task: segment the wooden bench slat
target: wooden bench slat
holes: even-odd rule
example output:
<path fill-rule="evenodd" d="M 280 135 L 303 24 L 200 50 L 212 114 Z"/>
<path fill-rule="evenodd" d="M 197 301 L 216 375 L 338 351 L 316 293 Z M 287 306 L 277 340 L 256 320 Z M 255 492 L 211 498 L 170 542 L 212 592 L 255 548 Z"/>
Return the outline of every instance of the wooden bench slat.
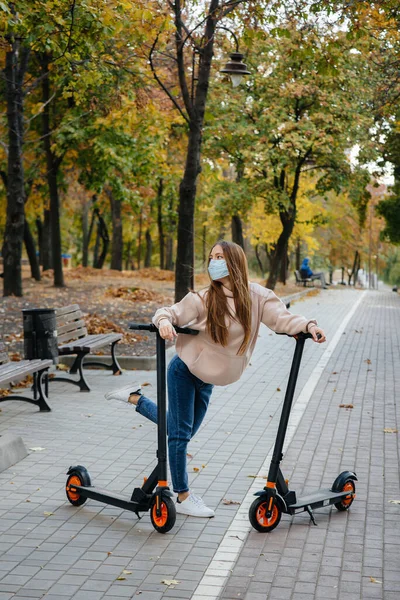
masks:
<path fill-rule="evenodd" d="M 40 370 L 44 364 L 50 366 L 54 363 L 51 359 L 35 359 L 33 360 L 23 360 L 14 362 L 10 362 L 5 365 L 0 366 L 0 375 L 5 374 L 3 373 L 12 370 L 17 370 L 22 367 L 28 366 L 33 369 Z"/>
<path fill-rule="evenodd" d="M 82 328 L 75 331 L 73 336 L 71 333 L 67 333 L 60 336 L 58 336 L 58 342 L 64 342 L 81 337 L 86 336 L 87 332 L 86 328 Z"/>
<path fill-rule="evenodd" d="M 25 378 L 26 375 L 35 373 L 49 367 L 53 364 L 52 360 L 38 360 L 31 360 L 33 361 L 25 360 L 17 362 L 12 362 L 7 365 L 8 369 L 4 370 L 0 367 L 0 386 L 3 386 L 14 381 Z"/>
<path fill-rule="evenodd" d="M 57 328 L 65 324 L 70 323 L 74 324 L 73 323 L 83 318 L 83 312 L 81 311 L 75 311 L 77 312 L 66 314 L 68 315 L 63 315 L 60 317 L 56 317 Z"/>
<path fill-rule="evenodd" d="M 72 332 L 76 329 L 80 329 L 85 328 L 85 321 L 83 320 L 79 320 L 77 321 L 71 322 L 61 326 L 57 326 L 57 332 L 58 338 L 62 335 L 68 332 Z"/>
<path fill-rule="evenodd" d="M 101 337 L 98 335 L 88 335 L 76 340 L 71 340 L 70 343 L 64 345 L 59 347 L 59 351 L 65 350 L 69 349 L 69 351 L 85 351 L 89 352 L 92 343 L 96 342 Z"/>
<path fill-rule="evenodd" d="M 111 334 L 104 334 L 90 335 L 86 337 L 64 345 L 59 347 L 59 352 L 62 353 L 73 352 L 77 352 L 81 351 L 88 352 L 92 349 L 98 348 L 112 343 L 121 339 L 123 334 Z"/>
<path fill-rule="evenodd" d="M 75 305 L 71 305 L 64 307 L 56 308 L 55 310 L 56 314 L 56 318 L 57 318 L 62 315 L 76 311 L 80 311 L 80 306 L 77 304 L 73 304 Z"/>

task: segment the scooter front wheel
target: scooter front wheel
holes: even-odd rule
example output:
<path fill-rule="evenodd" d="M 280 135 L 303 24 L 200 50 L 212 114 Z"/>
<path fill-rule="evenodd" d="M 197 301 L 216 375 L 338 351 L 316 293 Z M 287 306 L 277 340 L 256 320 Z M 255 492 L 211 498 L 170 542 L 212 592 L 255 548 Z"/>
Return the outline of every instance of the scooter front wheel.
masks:
<path fill-rule="evenodd" d="M 160 511 L 161 514 L 158 517 L 157 512 L 157 497 L 155 497 L 150 512 L 151 521 L 154 529 L 160 533 L 166 533 L 171 530 L 174 525 L 176 521 L 176 509 L 173 500 L 167 496 L 162 498 L 161 502 Z"/>
<path fill-rule="evenodd" d="M 68 471 L 68 478 L 66 484 L 66 494 L 69 502 L 75 506 L 80 506 L 86 502 L 87 498 L 81 495 L 78 490 L 74 489 L 74 486 L 91 486 L 90 476 L 86 468 L 79 465 L 72 468 Z"/>
<path fill-rule="evenodd" d="M 349 509 L 355 498 L 355 482 L 351 479 L 347 479 L 344 484 L 341 491 L 348 491 L 349 495 L 344 497 L 339 502 L 334 505 L 339 511 L 345 511 Z"/>
<path fill-rule="evenodd" d="M 281 519 L 282 511 L 278 503 L 275 503 L 273 508 L 271 517 L 266 517 L 267 509 L 267 503 L 266 499 L 262 497 L 258 497 L 253 502 L 249 510 L 249 519 L 251 524 L 257 531 L 266 533 L 271 531 L 277 527 Z"/>

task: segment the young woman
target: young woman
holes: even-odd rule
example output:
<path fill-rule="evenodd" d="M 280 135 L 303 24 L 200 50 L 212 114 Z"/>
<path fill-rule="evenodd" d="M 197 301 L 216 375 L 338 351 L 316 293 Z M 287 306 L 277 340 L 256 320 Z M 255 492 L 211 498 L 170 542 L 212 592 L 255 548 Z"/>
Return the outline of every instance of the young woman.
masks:
<path fill-rule="evenodd" d="M 224 386 L 238 380 L 249 362 L 257 340 L 260 323 L 264 324 L 277 333 L 297 334 L 301 331 L 311 333 L 315 342 L 320 343 L 325 342 L 325 334 L 317 325 L 316 321 L 290 313 L 272 291 L 254 283 L 249 283 L 246 257 L 241 247 L 231 242 L 221 241 L 214 245 L 210 252 L 208 270 L 211 281 L 209 287 L 197 293 L 190 292 L 179 302 L 170 307 L 159 308 L 152 319 L 162 338 L 172 341 L 176 339 L 176 354 L 170 362 L 167 375 L 168 393 L 168 413 L 167 418 L 169 461 L 174 491 L 177 495 L 176 513 L 200 517 L 212 517 L 215 513 L 198 497 L 189 490 L 186 462 L 187 446 L 203 421 L 214 385 Z M 136 412 L 157 423 L 157 405 L 142 394 L 139 383 L 132 384 L 106 394 L 106 398 L 119 400 L 136 406 Z M 176 335 L 174 325 L 181 327 L 188 326 L 199 331 L 198 336 Z"/>

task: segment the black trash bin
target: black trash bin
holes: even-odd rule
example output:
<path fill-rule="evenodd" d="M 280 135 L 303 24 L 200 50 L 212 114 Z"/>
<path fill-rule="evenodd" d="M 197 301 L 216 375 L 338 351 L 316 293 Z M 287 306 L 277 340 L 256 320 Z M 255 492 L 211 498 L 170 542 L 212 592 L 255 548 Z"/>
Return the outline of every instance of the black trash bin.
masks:
<path fill-rule="evenodd" d="M 54 364 L 58 364 L 58 350 L 57 339 L 56 318 L 55 309 L 41 308 L 35 309 L 26 309 L 22 310 L 23 316 L 24 342 L 24 353 L 25 359 L 52 359 Z"/>

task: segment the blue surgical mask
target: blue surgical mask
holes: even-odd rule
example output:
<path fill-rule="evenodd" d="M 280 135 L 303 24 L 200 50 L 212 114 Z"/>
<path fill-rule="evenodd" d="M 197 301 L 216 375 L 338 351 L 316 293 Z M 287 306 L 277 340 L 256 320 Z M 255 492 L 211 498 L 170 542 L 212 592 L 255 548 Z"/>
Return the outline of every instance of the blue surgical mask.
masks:
<path fill-rule="evenodd" d="M 213 281 L 218 280 L 224 277 L 229 276 L 229 273 L 225 259 L 211 259 L 208 266 L 208 271 L 210 276 Z"/>

